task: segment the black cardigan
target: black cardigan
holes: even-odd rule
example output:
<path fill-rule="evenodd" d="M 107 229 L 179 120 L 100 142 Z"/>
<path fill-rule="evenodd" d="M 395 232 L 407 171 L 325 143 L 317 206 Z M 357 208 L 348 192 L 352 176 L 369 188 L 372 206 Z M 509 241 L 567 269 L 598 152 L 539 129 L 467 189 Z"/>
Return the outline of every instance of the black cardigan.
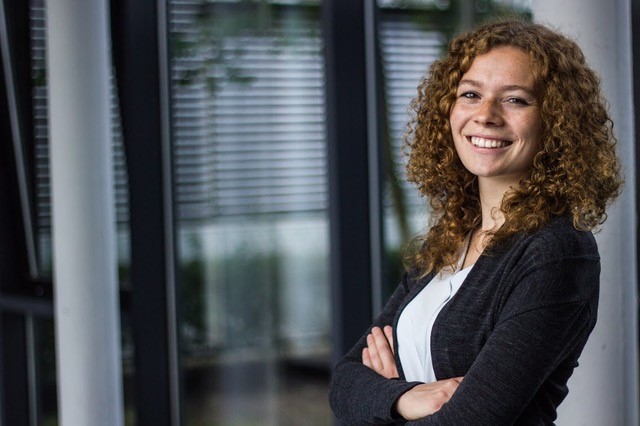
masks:
<path fill-rule="evenodd" d="M 599 286 L 600 261 L 596 244 L 592 233 L 575 230 L 569 217 L 558 217 L 532 235 L 518 234 L 489 252 L 482 254 L 457 293 L 441 311 L 433 327 L 431 341 L 433 367 L 438 380 L 460 376 L 464 379 L 448 403 L 434 414 L 407 424 L 416 425 L 471 425 L 552 424 L 556 417 L 556 408 L 568 393 L 566 383 L 577 364 L 577 360 L 596 322 Z M 348 424 L 387 424 L 404 421 L 394 411 L 394 404 L 400 395 L 421 382 L 405 382 L 397 350 L 395 356 L 401 379 L 386 379 L 362 364 L 361 353 L 366 344 L 367 332 L 335 367 L 329 393 L 330 404 L 336 416 Z M 407 273 L 372 326 L 394 325 L 394 333 L 400 313 L 409 302 L 431 279 L 432 275 L 419 280 Z"/>

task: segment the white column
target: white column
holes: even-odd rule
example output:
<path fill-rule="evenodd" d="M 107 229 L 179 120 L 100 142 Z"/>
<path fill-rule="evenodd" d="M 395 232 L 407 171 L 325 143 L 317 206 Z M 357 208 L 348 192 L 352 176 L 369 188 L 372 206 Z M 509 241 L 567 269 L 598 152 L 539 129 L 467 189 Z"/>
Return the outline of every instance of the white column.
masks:
<path fill-rule="evenodd" d="M 570 394 L 559 410 L 558 425 L 638 425 L 638 367 L 637 292 L 635 182 L 633 115 L 632 87 L 630 0 L 603 1 L 599 0 L 534 0 L 533 5 L 534 19 L 538 22 L 551 25 L 575 39 L 582 48 L 590 65 L 600 74 L 604 93 L 608 100 L 627 181 L 622 195 L 610 210 L 608 219 L 601 233 L 596 235 L 602 260 L 601 291 L 598 323 L 580 360 L 580 365 L 569 382 Z"/>
<path fill-rule="evenodd" d="M 116 269 L 115 220 L 114 213 L 108 80 L 109 60 L 108 4 L 106 0 L 47 0 L 49 110 L 53 219 L 56 347 L 57 363 L 59 418 L 62 426 L 91 425 L 119 426 L 123 424 L 123 409 L 118 298 Z"/>

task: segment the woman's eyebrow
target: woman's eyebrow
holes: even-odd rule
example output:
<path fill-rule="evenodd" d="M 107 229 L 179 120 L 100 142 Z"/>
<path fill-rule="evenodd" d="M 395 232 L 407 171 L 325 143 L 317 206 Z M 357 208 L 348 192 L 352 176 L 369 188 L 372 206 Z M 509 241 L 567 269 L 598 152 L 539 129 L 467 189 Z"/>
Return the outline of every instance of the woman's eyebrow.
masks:
<path fill-rule="evenodd" d="M 475 80 L 469 79 L 462 79 L 459 83 L 459 85 L 466 84 L 477 87 L 482 87 L 482 84 L 479 82 Z"/>
<path fill-rule="evenodd" d="M 531 87 L 519 85 L 505 85 L 500 87 L 501 90 L 520 90 L 525 92 L 533 96 L 535 94 L 533 88 Z M 483 86 L 483 84 L 476 80 L 470 79 L 462 79 L 459 83 L 459 85 L 467 84 L 468 85 L 479 88 Z"/>
<path fill-rule="evenodd" d="M 501 87 L 503 91 L 504 90 L 508 90 L 506 91 L 513 90 L 520 90 L 532 95 L 533 97 L 534 93 L 534 89 L 526 86 L 518 85 L 506 85 Z"/>

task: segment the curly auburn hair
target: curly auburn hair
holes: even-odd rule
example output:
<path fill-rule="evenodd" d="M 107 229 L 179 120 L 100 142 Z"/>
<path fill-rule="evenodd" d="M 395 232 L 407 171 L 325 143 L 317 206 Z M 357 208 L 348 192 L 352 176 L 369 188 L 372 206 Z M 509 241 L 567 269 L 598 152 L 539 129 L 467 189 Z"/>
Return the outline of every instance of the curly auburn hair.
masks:
<path fill-rule="evenodd" d="M 536 84 L 535 89 L 542 116 L 541 149 L 535 156 L 529 177 L 505 194 L 500 207 L 505 219 L 504 225 L 490 233 L 486 250 L 518 232 L 534 232 L 557 215 L 570 214 L 577 229 L 590 230 L 605 221 L 607 204 L 619 195 L 622 180 L 619 161 L 616 154 L 616 140 L 612 132 L 613 124 L 608 114 L 606 102 L 601 93 L 599 79 L 586 63 L 582 51 L 574 41 L 541 25 L 519 20 L 509 20 L 489 23 L 452 39 L 446 56 L 432 64 L 428 73 L 418 86 L 418 94 L 411 104 L 412 115 L 405 138 L 405 151 L 408 155 L 407 174 L 409 181 L 417 184 L 420 193 L 428 199 L 432 210 L 432 225 L 427 234 L 417 237 L 418 249 L 406 259 L 424 275 L 455 264 L 466 235 L 481 223 L 481 210 L 477 178 L 463 166 L 455 150 L 449 119 L 459 82 L 476 57 L 498 46 L 516 47 L 529 54 Z"/>

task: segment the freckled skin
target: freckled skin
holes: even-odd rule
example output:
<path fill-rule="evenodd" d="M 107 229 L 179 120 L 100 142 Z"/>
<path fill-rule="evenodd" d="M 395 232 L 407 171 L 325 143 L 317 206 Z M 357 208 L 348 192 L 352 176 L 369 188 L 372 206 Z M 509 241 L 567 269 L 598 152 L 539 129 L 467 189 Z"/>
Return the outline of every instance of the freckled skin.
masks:
<path fill-rule="evenodd" d="M 481 187 L 501 187 L 517 186 L 519 181 L 527 176 L 531 168 L 533 158 L 540 148 L 541 117 L 539 105 L 534 93 L 535 82 L 530 59 L 527 53 L 515 47 L 505 46 L 495 48 L 484 54 L 477 56 L 469 69 L 463 76 L 456 92 L 457 97 L 450 114 L 451 129 L 456 150 L 464 166 L 472 173 L 478 176 Z M 505 146 L 498 148 L 485 148 L 472 145 L 472 140 L 478 142 L 479 138 L 508 142 Z"/>

